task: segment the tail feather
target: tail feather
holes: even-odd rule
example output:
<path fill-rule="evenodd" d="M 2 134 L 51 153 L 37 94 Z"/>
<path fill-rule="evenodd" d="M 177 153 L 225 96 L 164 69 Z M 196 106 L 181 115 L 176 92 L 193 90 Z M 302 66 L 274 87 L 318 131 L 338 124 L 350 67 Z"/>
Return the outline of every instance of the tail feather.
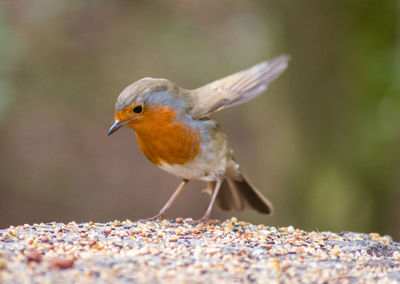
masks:
<path fill-rule="evenodd" d="M 257 189 L 250 184 L 245 177 L 242 177 L 242 180 L 234 180 L 230 178 L 226 178 L 222 184 L 219 193 L 217 197 L 217 201 L 220 208 L 224 210 L 229 210 L 233 209 L 241 211 L 245 208 L 245 205 L 247 205 L 259 212 L 265 214 L 271 215 L 273 212 L 273 206 L 265 196 Z"/>
<path fill-rule="evenodd" d="M 228 211 L 232 209 L 239 210 L 237 211 L 241 211 L 245 208 L 245 203 L 242 196 L 241 196 L 240 192 L 235 186 L 231 179 L 225 179 L 222 184 L 219 192 L 217 198 L 217 202 L 220 208 Z"/>

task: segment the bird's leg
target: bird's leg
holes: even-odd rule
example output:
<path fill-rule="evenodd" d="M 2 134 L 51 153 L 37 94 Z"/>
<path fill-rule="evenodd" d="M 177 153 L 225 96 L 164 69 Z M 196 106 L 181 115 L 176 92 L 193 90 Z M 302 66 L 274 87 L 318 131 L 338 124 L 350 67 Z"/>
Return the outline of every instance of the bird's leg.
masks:
<path fill-rule="evenodd" d="M 137 221 L 142 221 L 161 220 L 164 218 L 165 212 L 173 203 L 184 187 L 188 182 L 188 180 L 184 179 L 182 181 L 171 197 L 169 199 L 162 209 L 161 209 L 159 213 L 153 217 L 145 219 L 141 219 Z"/>
<path fill-rule="evenodd" d="M 191 222 L 195 224 L 200 223 L 206 223 L 211 220 L 211 213 L 217 196 L 221 185 L 222 184 L 222 180 L 217 180 L 212 196 L 211 200 L 206 212 L 202 218 L 193 222 Z"/>

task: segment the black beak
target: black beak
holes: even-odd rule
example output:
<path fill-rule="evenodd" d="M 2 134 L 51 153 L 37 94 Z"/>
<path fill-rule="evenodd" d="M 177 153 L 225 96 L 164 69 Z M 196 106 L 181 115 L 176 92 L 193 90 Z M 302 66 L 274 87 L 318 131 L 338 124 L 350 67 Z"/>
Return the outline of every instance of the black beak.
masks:
<path fill-rule="evenodd" d="M 109 130 L 108 135 L 109 136 L 120 128 L 124 125 L 124 123 L 117 120 L 116 120 L 114 124 L 113 124 Z"/>

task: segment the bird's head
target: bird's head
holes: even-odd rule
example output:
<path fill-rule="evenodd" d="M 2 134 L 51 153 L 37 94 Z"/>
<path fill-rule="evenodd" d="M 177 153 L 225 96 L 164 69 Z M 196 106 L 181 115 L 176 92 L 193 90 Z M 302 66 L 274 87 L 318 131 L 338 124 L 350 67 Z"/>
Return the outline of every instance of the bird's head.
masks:
<path fill-rule="evenodd" d="M 181 89 L 171 82 L 165 79 L 144 78 L 135 82 L 124 89 L 117 99 L 115 107 L 115 121 L 109 130 L 108 135 L 110 135 L 123 126 L 127 125 L 136 130 L 142 126 L 149 128 L 153 124 L 157 124 L 160 119 L 170 119 L 171 115 L 176 118 L 176 113 L 182 111 L 186 105 L 183 99 L 180 95 Z M 154 115 L 157 113 L 163 114 L 161 115 Z M 168 112 L 174 112 L 172 113 L 168 114 Z"/>

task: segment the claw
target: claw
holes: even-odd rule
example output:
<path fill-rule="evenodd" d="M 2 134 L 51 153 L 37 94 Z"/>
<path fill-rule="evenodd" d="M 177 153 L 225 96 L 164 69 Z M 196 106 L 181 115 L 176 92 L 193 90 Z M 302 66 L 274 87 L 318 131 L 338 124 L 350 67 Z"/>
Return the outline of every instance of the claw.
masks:
<path fill-rule="evenodd" d="M 149 218 L 144 219 L 140 219 L 136 221 L 138 222 L 142 222 L 153 221 L 159 221 L 163 220 L 165 216 L 163 215 L 165 214 L 158 214 L 154 216 Z"/>

